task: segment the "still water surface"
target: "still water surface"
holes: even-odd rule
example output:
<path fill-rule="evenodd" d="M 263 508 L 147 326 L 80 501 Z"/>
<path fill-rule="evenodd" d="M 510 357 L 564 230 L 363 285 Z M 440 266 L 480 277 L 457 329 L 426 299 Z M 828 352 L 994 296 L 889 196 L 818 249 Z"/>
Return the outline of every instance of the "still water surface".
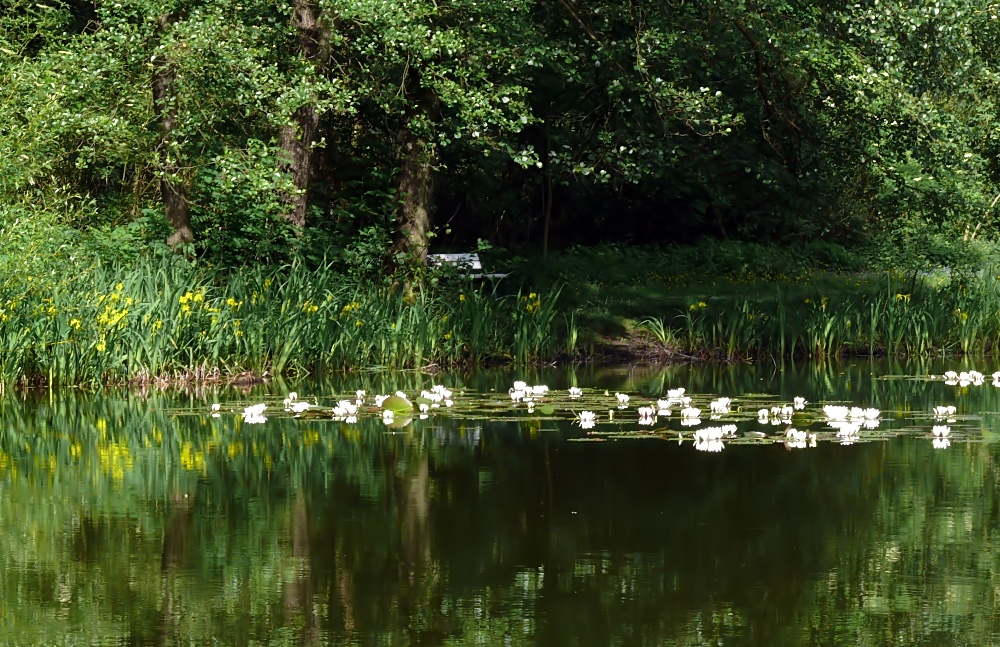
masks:
<path fill-rule="evenodd" d="M 1000 643 L 1000 551 L 993 551 L 993 533 L 999 531 L 1000 388 L 958 387 L 923 378 L 957 366 L 865 363 L 838 365 L 563 370 L 465 375 L 371 374 L 256 387 L 165 393 L 9 393 L 0 399 L 0 644 L 465 645 L 983 645 Z M 615 412 L 618 429 L 636 432 L 634 407 L 681 385 L 696 396 L 732 396 L 740 435 L 757 430 L 779 435 L 736 407 L 805 396 L 815 405 L 835 401 L 882 409 L 880 430 L 849 446 L 821 440 L 816 448 L 791 450 L 781 443 L 727 446 L 719 453 L 696 452 L 691 442 L 677 443 L 678 420 L 658 421 L 650 438 L 591 436 L 574 424 L 559 398 L 553 415 L 455 406 L 393 431 L 374 415 L 353 423 L 273 416 L 263 425 L 247 425 L 234 413 L 210 416 L 213 401 L 240 406 L 283 397 L 292 389 L 329 407 L 337 393 L 417 391 L 438 382 L 501 402 L 515 379 L 547 384 L 555 393 L 573 384 L 599 395 L 629 392 L 632 409 Z M 931 407 L 952 404 L 958 408 L 949 447 L 933 448 Z"/>

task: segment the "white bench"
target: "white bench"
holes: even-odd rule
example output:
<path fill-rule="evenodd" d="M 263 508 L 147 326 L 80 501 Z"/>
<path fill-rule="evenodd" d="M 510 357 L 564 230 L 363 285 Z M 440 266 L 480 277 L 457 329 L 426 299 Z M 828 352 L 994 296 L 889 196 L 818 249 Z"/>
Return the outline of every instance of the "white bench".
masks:
<path fill-rule="evenodd" d="M 497 283 L 508 275 L 507 273 L 485 273 L 478 253 L 441 253 L 441 254 L 428 254 L 428 263 L 431 267 L 452 266 L 464 271 L 469 278 L 476 279 L 486 278 L 493 282 L 495 291 Z"/>

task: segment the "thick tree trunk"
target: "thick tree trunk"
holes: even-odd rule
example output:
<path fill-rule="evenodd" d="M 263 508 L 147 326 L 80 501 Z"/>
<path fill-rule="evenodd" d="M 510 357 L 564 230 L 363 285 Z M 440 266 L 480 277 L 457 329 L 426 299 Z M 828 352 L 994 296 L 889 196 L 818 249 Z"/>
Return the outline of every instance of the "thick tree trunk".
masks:
<path fill-rule="evenodd" d="M 286 205 L 285 217 L 294 227 L 303 228 L 306 223 L 306 214 L 309 203 L 308 187 L 313 175 L 314 158 L 312 147 L 318 125 L 318 114 L 313 106 L 303 106 L 295 112 L 292 123 L 281 128 L 280 135 L 280 146 L 286 155 L 280 170 L 291 175 L 295 191 L 285 196 L 284 201 Z"/>
<path fill-rule="evenodd" d="M 308 186 L 315 172 L 316 158 L 313 150 L 319 125 L 319 115 L 314 104 L 300 107 L 292 116 L 291 122 L 281 128 L 279 142 L 285 156 L 280 169 L 290 174 L 295 190 L 283 198 L 287 207 L 285 217 L 294 226 L 300 228 L 305 226 L 309 201 Z M 325 69 L 329 59 L 329 30 L 320 20 L 318 8 L 312 0 L 294 0 L 292 24 L 297 32 L 301 54 L 322 73 Z"/>
<path fill-rule="evenodd" d="M 399 200 L 393 243 L 394 250 L 398 253 L 403 253 L 412 264 L 426 264 L 427 251 L 429 240 L 431 206 L 433 195 L 433 182 L 434 150 L 430 144 L 416 135 L 405 125 L 399 132 L 397 137 L 399 170 L 397 181 Z"/>
<path fill-rule="evenodd" d="M 157 55 L 153 62 L 152 88 L 154 112 L 160 131 L 158 150 L 161 194 L 166 218 L 173 230 L 166 242 L 172 247 L 193 242 L 195 236 L 191 226 L 189 205 L 187 197 L 187 188 L 182 176 L 182 171 L 175 153 L 171 149 L 175 147 L 173 135 L 177 125 L 177 111 L 173 85 L 176 76 L 170 60 L 161 55 Z M 157 33 L 160 38 L 172 22 L 176 19 L 174 15 L 168 14 L 158 18 Z"/>

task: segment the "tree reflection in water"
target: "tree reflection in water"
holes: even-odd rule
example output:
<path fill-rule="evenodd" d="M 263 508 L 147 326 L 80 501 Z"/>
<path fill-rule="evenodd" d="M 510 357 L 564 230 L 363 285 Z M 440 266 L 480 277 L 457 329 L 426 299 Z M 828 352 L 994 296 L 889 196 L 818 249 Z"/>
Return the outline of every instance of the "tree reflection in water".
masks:
<path fill-rule="evenodd" d="M 476 424 L 434 418 L 403 433 L 391 433 L 376 419 L 353 425 L 275 419 L 253 429 L 231 418 L 212 419 L 197 395 L 99 396 L 67 393 L 37 400 L 6 397 L 0 415 L 0 617 L 18 644 L 48 644 L 55 635 L 69 642 L 324 644 L 350 642 L 405 644 L 760 644 L 992 642 L 999 631 L 992 614 L 1000 565 L 990 548 L 999 523 L 996 452 L 990 443 L 958 443 L 938 452 L 922 436 L 846 447 L 826 444 L 807 452 L 787 452 L 779 446 L 733 447 L 713 456 L 658 440 L 576 443 L 568 420 L 563 432 L 541 432 L 531 421 Z M 906 383 L 870 384 L 861 370 L 845 378 L 885 411 L 930 410 L 944 396 Z M 794 389 L 814 401 L 837 398 L 829 372 L 804 369 Z M 654 374 L 635 388 L 653 391 L 680 383 L 677 375 Z M 984 411 L 1000 411 L 999 395 L 987 391 L 975 405 Z M 758 385 L 759 378 L 720 374 L 724 383 Z M 996 417 L 983 416 L 987 436 Z M 591 376 L 614 387 L 612 375 Z"/>

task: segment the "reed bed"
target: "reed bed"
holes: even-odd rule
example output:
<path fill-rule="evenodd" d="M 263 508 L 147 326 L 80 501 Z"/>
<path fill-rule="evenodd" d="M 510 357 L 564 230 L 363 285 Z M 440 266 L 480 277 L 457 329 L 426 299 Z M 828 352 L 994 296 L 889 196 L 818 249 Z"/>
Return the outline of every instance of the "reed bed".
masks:
<path fill-rule="evenodd" d="M 946 282 L 932 285 L 922 281 L 900 281 L 887 273 L 883 288 L 853 294 L 843 292 L 790 297 L 779 284 L 772 298 L 755 298 L 716 300 L 707 297 L 690 303 L 686 310 L 671 318 L 647 319 L 643 325 L 656 339 L 678 345 L 687 352 L 732 361 L 764 356 L 779 358 L 823 358 L 855 355 L 920 356 L 934 354 L 993 354 L 1000 339 L 1000 276 L 994 270 L 956 275 Z"/>
<path fill-rule="evenodd" d="M 0 383 L 28 382 L 51 385 L 109 384 L 164 379 L 299 373 L 319 368 L 346 369 L 375 366 L 393 368 L 496 363 L 530 363 L 548 361 L 563 351 L 563 318 L 554 310 L 557 294 L 521 293 L 496 298 L 468 281 L 446 280 L 416 291 L 410 300 L 391 287 L 349 279 L 327 266 L 312 270 L 298 263 L 276 269 L 250 268 L 223 273 L 160 259 L 125 267 L 92 266 L 75 268 L 69 275 L 52 272 L 34 274 L 29 270 L 9 274 L 0 284 Z"/>

